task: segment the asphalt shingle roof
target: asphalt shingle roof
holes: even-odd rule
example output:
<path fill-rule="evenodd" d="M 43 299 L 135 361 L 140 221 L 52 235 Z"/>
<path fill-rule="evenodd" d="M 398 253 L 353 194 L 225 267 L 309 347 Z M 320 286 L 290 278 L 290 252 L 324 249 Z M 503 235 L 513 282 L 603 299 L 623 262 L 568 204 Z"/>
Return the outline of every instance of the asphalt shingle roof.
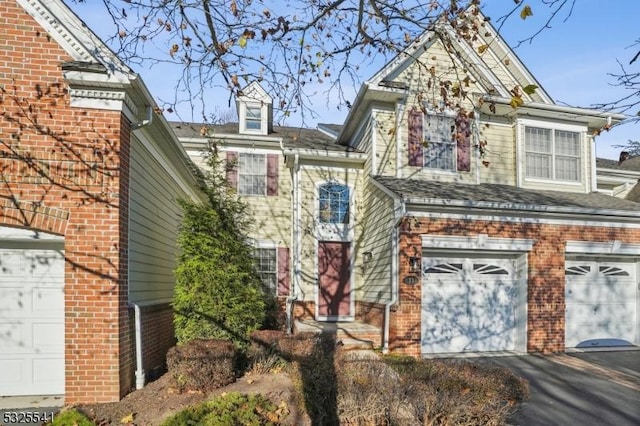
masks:
<path fill-rule="evenodd" d="M 271 137 L 283 139 L 283 144 L 285 148 L 292 148 L 339 152 L 359 152 L 352 148 L 342 145 L 336 143 L 335 140 L 319 130 L 314 129 L 282 126 L 273 126 L 273 131 L 267 135 Z M 205 126 L 201 123 L 192 123 L 170 122 L 170 125 L 178 138 L 202 138 L 201 129 Z M 219 125 L 206 125 L 207 128 L 213 131 L 213 134 L 228 135 L 240 135 L 238 122 Z"/>
<path fill-rule="evenodd" d="M 620 165 L 617 160 L 613 160 L 601 158 L 596 158 L 596 167 L 599 168 L 636 171 L 640 171 L 640 157 L 634 157 L 624 161 Z"/>
<path fill-rule="evenodd" d="M 500 203 L 524 206 L 540 206 L 591 209 L 640 211 L 640 203 L 635 202 L 599 193 L 574 193 L 555 191 L 543 191 L 519 188 L 512 186 L 496 184 L 481 184 L 477 185 L 420 180 L 416 179 L 404 179 L 382 176 L 377 176 L 376 180 L 394 193 L 405 198 L 415 198 L 475 202 Z"/>

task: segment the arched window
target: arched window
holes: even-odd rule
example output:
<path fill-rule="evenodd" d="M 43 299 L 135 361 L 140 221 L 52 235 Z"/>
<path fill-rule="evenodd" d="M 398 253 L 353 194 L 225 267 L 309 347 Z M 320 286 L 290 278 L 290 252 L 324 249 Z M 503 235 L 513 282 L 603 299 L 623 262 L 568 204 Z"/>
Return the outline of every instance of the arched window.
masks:
<path fill-rule="evenodd" d="M 348 186 L 341 184 L 329 182 L 324 184 L 319 187 L 319 221 L 322 223 L 339 223 L 344 224 L 349 223 L 349 198 L 350 192 Z"/>

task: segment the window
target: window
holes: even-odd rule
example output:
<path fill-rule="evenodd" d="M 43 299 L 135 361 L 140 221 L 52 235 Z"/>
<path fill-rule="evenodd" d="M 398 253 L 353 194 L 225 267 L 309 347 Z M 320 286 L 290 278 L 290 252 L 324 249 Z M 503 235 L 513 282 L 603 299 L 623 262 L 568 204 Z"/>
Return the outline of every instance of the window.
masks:
<path fill-rule="evenodd" d="M 266 181 L 266 162 L 265 155 L 261 154 L 245 154 L 243 153 L 238 155 L 238 163 L 237 167 L 238 173 L 238 193 L 245 195 L 265 195 Z"/>
<path fill-rule="evenodd" d="M 576 182 L 580 181 L 581 158 L 580 151 L 580 133 L 576 132 L 532 127 L 525 127 L 526 174 L 527 178 L 558 180 Z"/>
<path fill-rule="evenodd" d="M 262 120 L 261 107 L 257 106 L 246 106 L 245 125 L 246 130 L 253 130 L 260 131 L 262 127 Z"/>
<path fill-rule="evenodd" d="M 425 168 L 452 171 L 456 170 L 456 160 L 455 156 L 456 150 L 456 146 L 454 138 L 455 128 L 455 122 L 454 117 L 443 114 L 439 114 L 435 115 L 425 114 L 424 119 L 424 147 L 423 151 Z"/>
<path fill-rule="evenodd" d="M 269 291 L 271 294 L 275 294 L 277 289 L 278 281 L 277 256 L 277 248 L 272 248 L 254 247 L 254 255 L 256 270 L 261 280 L 265 290 Z"/>
<path fill-rule="evenodd" d="M 322 223 L 337 223 L 344 224 L 349 223 L 349 187 L 338 183 L 327 183 L 319 187 L 319 221 Z"/>

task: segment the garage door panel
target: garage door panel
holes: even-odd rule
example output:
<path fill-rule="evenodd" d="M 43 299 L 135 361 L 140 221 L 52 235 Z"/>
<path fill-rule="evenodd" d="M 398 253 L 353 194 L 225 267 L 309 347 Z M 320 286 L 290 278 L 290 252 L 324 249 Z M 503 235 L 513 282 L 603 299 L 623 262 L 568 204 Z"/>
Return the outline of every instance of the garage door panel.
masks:
<path fill-rule="evenodd" d="M 567 261 L 565 291 L 566 314 L 565 319 L 565 343 L 567 347 L 588 347 L 626 345 L 632 344 L 636 340 L 637 322 L 637 307 L 638 293 L 636 281 L 635 263 L 603 261 Z"/>
<path fill-rule="evenodd" d="M 3 373 L 3 377 L 0 381 L 0 395 L 64 394 L 64 261 L 63 252 L 55 250 L 22 249 L 0 249 L 0 369 Z M 5 375 L 7 371 L 11 371 L 10 375 Z"/>
<path fill-rule="evenodd" d="M 26 346 L 25 341 L 26 338 L 24 324 L 18 321 L 11 321 L 0 319 L 0 348 L 5 348 L 0 350 L 0 354 L 7 352 L 12 352 L 16 350 L 21 350 Z"/>
<path fill-rule="evenodd" d="M 442 353 L 472 351 L 476 352 L 487 351 L 515 350 L 516 332 L 515 310 L 517 293 L 515 282 L 515 265 L 512 259 L 425 258 L 423 262 L 424 268 L 422 296 L 422 353 Z"/>

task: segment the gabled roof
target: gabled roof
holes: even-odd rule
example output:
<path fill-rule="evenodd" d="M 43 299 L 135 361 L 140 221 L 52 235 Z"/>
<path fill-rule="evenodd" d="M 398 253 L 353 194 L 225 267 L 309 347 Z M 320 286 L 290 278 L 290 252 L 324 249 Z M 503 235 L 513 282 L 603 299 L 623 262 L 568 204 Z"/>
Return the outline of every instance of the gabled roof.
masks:
<path fill-rule="evenodd" d="M 448 22 L 440 20 L 430 29 L 426 31 L 410 46 L 383 67 L 362 85 L 345 121 L 344 127 L 338 138 L 339 143 L 347 144 L 359 125 L 363 116 L 368 112 L 369 105 L 374 102 L 393 102 L 408 94 L 408 86 L 392 80 L 404 69 L 413 64 L 426 48 L 436 42 L 439 33 L 447 35 L 452 47 L 459 55 L 457 60 L 463 61 L 463 65 L 485 91 L 485 106 L 481 109 L 488 114 L 494 114 L 493 108 L 497 106 L 497 113 L 503 115 L 515 114 L 515 110 L 510 105 L 512 96 L 510 91 L 514 87 L 507 87 L 495 71 L 485 61 L 483 57 L 493 57 L 495 65 L 522 88 L 532 84 L 539 86 L 532 95 L 522 94 L 525 105 L 516 110 L 543 117 L 556 117 L 561 114 L 568 119 L 584 123 L 595 128 L 624 120 L 627 116 L 582 108 L 575 108 L 557 105 L 519 58 L 485 17 L 478 11 L 478 19 L 484 19 L 484 26 L 478 33 L 478 46 L 474 46 L 457 36 Z M 478 48 L 482 44 L 483 54 L 479 53 Z"/>
<path fill-rule="evenodd" d="M 255 101 L 270 104 L 273 102 L 272 98 L 257 81 L 254 81 L 241 90 L 242 95 L 238 96 L 237 100 L 238 102 L 245 101 Z"/>
<path fill-rule="evenodd" d="M 110 49 L 104 43 L 63 1 L 59 0 L 16 0 L 74 60 L 77 64 L 98 64 L 103 66 L 109 79 L 104 82 L 117 83 L 128 83 L 130 78 L 136 74 Z"/>
<path fill-rule="evenodd" d="M 609 211 L 624 211 L 640 213 L 640 204 L 635 202 L 598 193 L 574 193 L 554 191 L 543 191 L 526 189 L 513 186 L 496 184 L 463 184 L 377 176 L 375 180 L 399 197 L 408 200 L 413 200 L 417 204 L 456 207 L 464 207 L 493 208 L 509 210 L 537 211 L 541 212 L 560 211 L 589 214 L 594 213 L 603 213 Z"/>

